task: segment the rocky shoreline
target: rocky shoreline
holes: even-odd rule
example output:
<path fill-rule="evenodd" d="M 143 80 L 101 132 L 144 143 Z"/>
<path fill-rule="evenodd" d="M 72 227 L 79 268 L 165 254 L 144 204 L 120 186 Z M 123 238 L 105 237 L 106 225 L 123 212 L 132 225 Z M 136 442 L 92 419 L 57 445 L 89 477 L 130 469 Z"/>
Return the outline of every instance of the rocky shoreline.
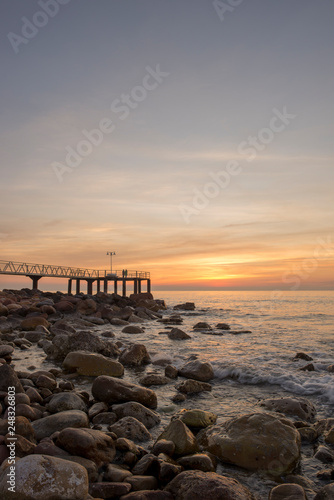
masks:
<path fill-rule="evenodd" d="M 164 334 L 177 343 L 185 341 L 191 337 L 180 328 L 183 310 L 194 310 L 193 303 L 179 304 L 172 315 L 164 316 L 165 303 L 146 293 L 133 295 L 128 298 L 107 294 L 69 296 L 61 293 L 40 292 L 25 289 L 0 291 L 0 464 L 0 496 L 5 500 L 39 500 L 47 496 L 53 500 L 87 500 L 91 498 L 133 500 L 259 499 L 324 500 L 334 498 L 334 418 L 316 420 L 316 409 L 308 400 L 301 398 L 266 399 L 252 413 L 219 422 L 215 413 L 196 408 L 182 409 L 182 403 L 192 401 L 193 395 L 212 391 L 213 371 L 210 362 L 198 359 L 188 359 L 180 369 L 165 362 L 162 373 L 149 372 L 134 382 L 128 375 L 132 370 L 151 364 L 149 349 L 143 343 L 119 341 L 112 327 L 120 327 L 131 339 L 143 331 L 143 324 L 152 321 L 160 322 Z M 162 426 L 156 387 L 173 384 L 177 392 L 171 400 L 181 407 L 172 416 L 167 426 Z M 25 370 L 11 363 L 17 351 L 29 353 L 37 349 L 45 355 L 52 368 L 45 370 L 30 366 Z M 303 457 L 309 455 L 324 465 L 317 475 L 321 484 L 316 484 L 303 474 Z M 249 471 L 258 480 L 272 484 L 265 496 L 261 497 L 241 480 L 243 471 Z M 83 376 L 89 382 L 91 390 L 83 390 L 79 382 Z M 223 323 L 216 326 L 216 335 L 230 327 Z M 221 473 L 221 466 L 233 467 L 233 474 Z M 210 326 L 199 322 L 194 328 L 209 330 Z M 99 336 L 94 329 L 100 326 L 106 327 Z M 298 357 L 309 361 L 306 354 L 298 353 Z"/>

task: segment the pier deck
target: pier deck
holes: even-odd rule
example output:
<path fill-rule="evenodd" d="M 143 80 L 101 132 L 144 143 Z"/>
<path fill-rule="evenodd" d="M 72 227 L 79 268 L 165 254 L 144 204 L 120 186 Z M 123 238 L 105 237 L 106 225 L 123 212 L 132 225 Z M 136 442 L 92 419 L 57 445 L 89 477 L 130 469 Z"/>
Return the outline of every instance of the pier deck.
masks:
<path fill-rule="evenodd" d="M 109 282 L 113 282 L 114 286 L 114 292 L 117 293 L 118 283 L 122 283 L 122 295 L 126 297 L 126 286 L 127 282 L 133 282 L 134 293 L 140 293 L 142 290 L 142 282 L 146 281 L 147 292 L 151 292 L 151 281 L 149 272 L 128 270 L 117 270 L 113 271 L 71 267 L 67 266 L 62 266 L 26 263 L 0 260 L 0 274 L 23 276 L 29 277 L 32 281 L 32 288 L 37 290 L 39 280 L 44 277 L 61 278 L 68 279 L 68 293 L 72 294 L 72 284 L 74 279 L 76 283 L 76 294 L 80 293 L 81 280 L 87 282 L 87 294 L 93 294 L 93 283 L 96 282 L 97 292 L 101 291 L 101 284 L 103 284 L 103 291 L 108 294 L 108 286 Z"/>

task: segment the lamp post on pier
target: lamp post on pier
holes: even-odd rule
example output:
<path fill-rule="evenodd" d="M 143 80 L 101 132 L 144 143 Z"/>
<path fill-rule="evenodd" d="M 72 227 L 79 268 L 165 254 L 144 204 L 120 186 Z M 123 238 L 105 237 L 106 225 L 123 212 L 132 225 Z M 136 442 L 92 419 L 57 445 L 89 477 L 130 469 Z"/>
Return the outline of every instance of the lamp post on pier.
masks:
<path fill-rule="evenodd" d="M 112 256 L 117 254 L 114 252 L 107 252 L 107 255 L 110 255 L 110 271 L 112 275 Z"/>

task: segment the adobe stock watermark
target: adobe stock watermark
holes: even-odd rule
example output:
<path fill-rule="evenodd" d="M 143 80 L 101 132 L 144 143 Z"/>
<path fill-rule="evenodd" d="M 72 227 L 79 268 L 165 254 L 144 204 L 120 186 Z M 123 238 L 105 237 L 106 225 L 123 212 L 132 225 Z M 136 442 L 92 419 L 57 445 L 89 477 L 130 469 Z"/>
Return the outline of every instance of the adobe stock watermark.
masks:
<path fill-rule="evenodd" d="M 245 0 L 227 0 L 223 1 L 219 0 L 214 0 L 212 4 L 218 16 L 222 23 L 225 19 L 226 12 L 227 13 L 232 13 L 235 9 L 237 7 L 242 4 Z"/>
<path fill-rule="evenodd" d="M 66 155 L 63 162 L 53 162 L 51 166 L 59 182 L 62 183 L 64 175 L 72 172 L 82 163 L 83 159 L 88 157 L 93 152 L 95 148 L 100 146 L 105 138 L 116 130 L 116 125 L 110 118 L 104 117 L 99 122 L 96 128 L 90 130 L 84 129 L 81 132 L 84 138 L 77 143 L 75 147 L 68 145 L 65 149 Z M 158 88 L 171 73 L 161 71 L 160 64 L 157 64 L 155 69 L 150 66 L 145 67 L 146 72 L 140 85 L 136 85 L 128 94 L 122 94 L 120 97 L 113 100 L 110 107 L 111 111 L 117 115 L 118 119 L 124 120 L 128 118 L 132 110 L 136 109 L 141 102 L 145 101 L 150 92 Z"/>
<path fill-rule="evenodd" d="M 7 447 L 9 451 L 9 456 L 8 461 L 9 467 L 9 471 L 7 474 L 8 479 L 7 481 L 8 487 L 8 491 L 15 492 L 16 482 L 16 469 L 15 465 L 16 461 L 16 441 L 17 439 L 15 435 L 16 429 L 16 391 L 14 386 L 10 386 L 8 389 L 8 424 L 7 435 L 8 433 L 7 442 Z"/>
<path fill-rule="evenodd" d="M 240 161 L 234 160 L 227 163 L 225 168 L 217 172 L 211 172 L 208 174 L 210 181 L 205 184 L 202 189 L 195 188 L 193 191 L 192 205 L 181 204 L 177 207 L 184 221 L 188 224 L 190 223 L 190 218 L 195 215 L 199 215 L 209 205 L 211 200 L 219 196 L 221 192 L 229 186 L 232 178 L 239 175 L 243 170 Z M 260 129 L 255 136 L 250 135 L 247 139 L 239 143 L 237 150 L 239 154 L 244 156 L 247 162 L 253 162 L 257 157 L 274 139 L 276 134 L 282 133 L 296 116 L 296 115 L 288 113 L 286 105 L 281 112 L 276 108 L 272 108 L 273 115 L 269 121 L 268 126 Z"/>
<path fill-rule="evenodd" d="M 38 4 L 41 10 L 36 11 L 30 19 L 26 17 L 21 17 L 22 24 L 20 34 L 8 32 L 7 37 L 15 53 L 18 54 L 21 45 L 27 45 L 31 39 L 35 38 L 39 32 L 39 30 L 47 25 L 50 19 L 55 17 L 60 10 L 60 6 L 68 4 L 71 0 L 38 0 Z"/>

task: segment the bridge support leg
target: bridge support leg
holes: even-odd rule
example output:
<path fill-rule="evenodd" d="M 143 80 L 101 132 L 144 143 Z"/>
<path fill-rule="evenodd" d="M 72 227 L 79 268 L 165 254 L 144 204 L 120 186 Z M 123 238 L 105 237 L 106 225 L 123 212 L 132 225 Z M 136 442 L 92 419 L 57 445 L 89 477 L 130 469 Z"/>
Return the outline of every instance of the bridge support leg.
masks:
<path fill-rule="evenodd" d="M 151 291 L 151 280 L 149 279 L 147 279 L 147 292 L 150 293 Z"/>
<path fill-rule="evenodd" d="M 136 279 L 134 279 L 134 294 L 137 294 L 138 284 L 138 280 Z"/>
<path fill-rule="evenodd" d="M 93 284 L 95 280 L 93 279 L 88 279 L 86 280 L 87 282 L 87 293 L 88 295 L 92 295 L 93 293 Z"/>
<path fill-rule="evenodd" d="M 122 281 L 122 293 L 123 297 L 126 297 L 126 281 L 124 278 Z"/>
<path fill-rule="evenodd" d="M 108 291 L 108 280 L 104 280 L 104 293 L 106 293 L 107 295 Z"/>
<path fill-rule="evenodd" d="M 117 294 L 117 280 L 114 280 L 114 293 Z"/>
<path fill-rule="evenodd" d="M 101 292 L 100 291 L 100 285 L 101 283 L 99 279 L 97 281 L 97 293 Z"/>
<path fill-rule="evenodd" d="M 141 279 L 139 279 L 138 282 L 138 293 L 141 293 Z"/>
<path fill-rule="evenodd" d="M 34 275 L 30 275 L 28 276 L 31 280 L 32 279 L 33 284 L 32 289 L 34 290 L 38 290 L 38 283 L 39 279 L 43 276 Z"/>
<path fill-rule="evenodd" d="M 68 282 L 68 294 L 71 295 L 72 291 L 72 279 L 69 279 Z"/>
<path fill-rule="evenodd" d="M 76 279 L 76 294 L 80 294 L 80 279 Z"/>

